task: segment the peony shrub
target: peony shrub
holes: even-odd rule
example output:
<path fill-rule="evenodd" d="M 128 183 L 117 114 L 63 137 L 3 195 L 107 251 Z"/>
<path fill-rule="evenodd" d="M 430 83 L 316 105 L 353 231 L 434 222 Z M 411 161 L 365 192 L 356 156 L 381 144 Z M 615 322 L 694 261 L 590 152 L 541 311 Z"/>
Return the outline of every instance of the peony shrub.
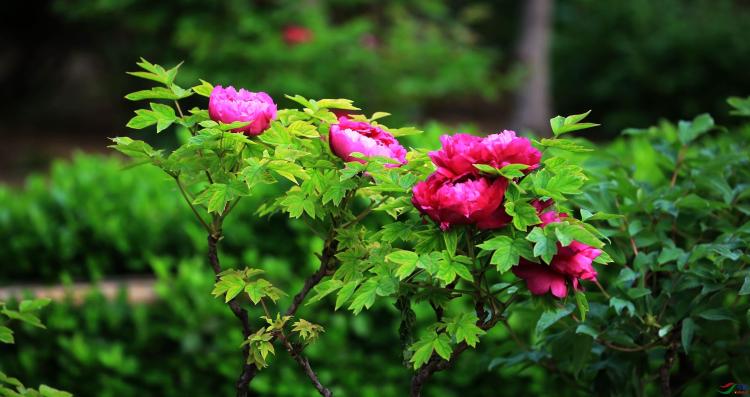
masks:
<path fill-rule="evenodd" d="M 143 164 L 159 167 L 175 182 L 179 193 L 207 233 L 207 262 L 216 275 L 214 293 L 236 317 L 243 336 L 238 353 L 242 357 L 236 384 L 237 396 L 247 396 L 252 382 L 282 349 L 300 366 L 300 372 L 322 396 L 331 396 L 334 386 L 321 383 L 316 367 L 305 355 L 305 348 L 324 336 L 325 325 L 299 315 L 302 305 L 317 304 L 337 310 L 345 307 L 355 315 L 381 301 L 394 303 L 402 316 L 398 337 L 412 377 L 410 395 L 419 397 L 433 373 L 448 369 L 468 349 L 481 349 L 480 341 L 499 326 L 510 327 L 507 318 L 519 305 L 538 304 L 556 307 L 574 299 L 580 320 L 588 315 L 587 284 L 596 284 L 597 266 L 612 261 L 604 249 L 606 238 L 597 228 L 575 216 L 570 199 L 580 195 L 588 177 L 583 167 L 569 154 L 590 150 L 559 135 L 597 125 L 582 121 L 589 113 L 551 119 L 553 138 L 533 141 L 510 130 L 482 137 L 463 134 L 443 135 L 439 151 L 403 147 L 398 138 L 421 132 L 413 127 L 394 128 L 381 124 L 384 112 L 366 113 L 346 99 L 307 99 L 298 95 L 272 99 L 264 93 L 213 85 L 205 81 L 186 89 L 174 83 L 180 66 L 169 69 L 142 60 L 135 75 L 162 85 L 127 95 L 126 99 L 149 102 L 147 108 L 139 109 L 127 126 L 139 130 L 154 126 L 157 134 L 173 126 L 189 135 L 178 148 L 168 151 L 128 137 L 114 138 L 113 148 Z M 251 195 L 258 184 L 281 184 L 283 193 L 256 208 L 259 217 L 283 212 L 321 239 L 320 266 L 314 274 L 299 276 L 305 280 L 298 291 L 282 291 L 262 269 L 221 266 L 222 225 L 240 200 Z M 194 95 L 208 98 L 207 109 L 195 107 L 183 111 L 180 101 Z M 433 318 L 417 320 L 413 306 L 430 306 Z M 278 109 L 276 103 L 289 100 L 293 107 Z"/>

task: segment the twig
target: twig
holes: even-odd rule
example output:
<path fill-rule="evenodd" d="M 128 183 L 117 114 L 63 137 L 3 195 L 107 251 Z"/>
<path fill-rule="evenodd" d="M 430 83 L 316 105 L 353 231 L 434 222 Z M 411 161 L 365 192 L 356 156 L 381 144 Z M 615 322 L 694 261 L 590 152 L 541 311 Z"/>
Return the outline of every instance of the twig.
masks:
<path fill-rule="evenodd" d="M 594 282 L 605 297 L 606 299 L 610 299 L 611 296 L 609 295 L 603 287 L 598 280 L 595 279 Z"/>
<path fill-rule="evenodd" d="M 190 198 L 179 179 L 179 175 L 172 175 L 175 180 L 178 187 L 183 197 L 196 217 L 209 234 L 211 234 L 212 230 L 202 217 L 200 215 L 197 210 L 194 206 Z"/>
<path fill-rule="evenodd" d="M 333 394 L 329 389 L 323 386 L 310 364 L 308 359 L 301 355 L 299 351 L 293 347 L 286 337 L 283 333 L 279 338 L 282 342 L 290 355 L 300 366 L 311 381 L 318 392 L 325 397 L 331 397 Z"/>

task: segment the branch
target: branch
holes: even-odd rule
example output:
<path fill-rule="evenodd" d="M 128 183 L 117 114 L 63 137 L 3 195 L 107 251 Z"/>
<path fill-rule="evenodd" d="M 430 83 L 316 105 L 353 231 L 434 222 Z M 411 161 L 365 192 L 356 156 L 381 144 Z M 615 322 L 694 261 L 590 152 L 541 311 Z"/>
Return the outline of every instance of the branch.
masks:
<path fill-rule="evenodd" d="M 236 397 L 247 397 L 249 394 L 249 383 L 254 378 L 257 373 L 257 368 L 247 363 L 249 354 L 249 346 L 245 345 L 242 350 L 243 356 L 243 365 L 242 370 L 236 384 Z M 209 234 L 208 239 L 208 257 L 209 261 L 218 281 L 218 274 L 222 271 L 221 266 L 219 261 L 217 245 L 220 238 L 220 234 Z M 237 301 L 233 300 L 228 303 L 230 309 L 239 320 L 242 326 L 243 336 L 245 340 L 252 334 L 247 311 L 243 309 Z"/>
<path fill-rule="evenodd" d="M 332 397 L 332 392 L 321 384 L 316 374 L 310 365 L 309 360 L 301 355 L 301 351 L 294 348 L 285 335 L 281 334 L 278 337 L 282 342 L 290 355 L 300 366 L 311 381 L 318 392 L 325 397 Z"/>
<path fill-rule="evenodd" d="M 286 312 L 286 315 L 294 315 L 299 307 L 306 297 L 310 290 L 318 284 L 326 275 L 329 270 L 336 260 L 335 256 L 338 251 L 338 240 L 335 239 L 335 232 L 332 232 L 326 240 L 324 244 L 324 248 L 320 260 L 320 267 L 315 273 L 306 280 L 302 288 L 294 297 L 290 306 Z"/>
<path fill-rule="evenodd" d="M 458 358 L 468 347 L 467 342 L 460 342 L 453 350 L 449 360 L 443 359 L 434 352 L 426 364 L 421 367 L 413 376 L 411 382 L 411 388 L 410 397 L 421 397 L 421 391 L 425 384 L 435 372 L 441 371 L 450 368 Z M 491 319 L 486 322 L 482 321 L 483 316 L 481 303 L 477 303 L 478 319 L 477 325 L 482 329 L 486 331 L 494 327 L 501 318 L 502 313 L 494 313 Z M 510 300 L 504 307 L 504 310 L 510 304 Z"/>

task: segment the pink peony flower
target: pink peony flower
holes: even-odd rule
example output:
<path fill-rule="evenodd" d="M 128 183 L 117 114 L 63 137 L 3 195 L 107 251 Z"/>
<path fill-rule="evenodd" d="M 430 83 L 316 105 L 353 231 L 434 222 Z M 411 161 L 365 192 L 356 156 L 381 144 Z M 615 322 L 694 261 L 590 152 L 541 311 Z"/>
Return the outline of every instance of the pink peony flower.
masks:
<path fill-rule="evenodd" d="M 350 154 L 357 152 L 369 157 L 379 156 L 387 157 L 395 160 L 401 164 L 387 164 L 386 167 L 397 167 L 406 163 L 406 151 L 391 134 L 381 128 L 366 122 L 353 121 L 345 117 L 341 117 L 338 124 L 334 124 L 330 126 L 329 135 L 329 141 L 331 149 L 336 155 L 346 161 L 357 161 L 363 163 L 367 162 L 363 159 L 354 157 Z"/>
<path fill-rule="evenodd" d="M 473 135 L 465 134 L 455 134 L 451 136 L 447 135 L 440 136 L 442 146 L 440 150 L 428 153 L 430 157 L 437 168 L 437 173 L 449 178 L 453 178 L 460 177 L 467 174 L 477 174 L 478 170 L 472 164 L 481 163 L 485 160 L 487 152 L 482 145 L 482 138 Z"/>
<path fill-rule="evenodd" d="M 601 254 L 601 250 L 573 240 L 569 246 L 565 247 L 557 243 L 557 253 L 552 259 L 550 265 L 533 263 L 521 258 L 520 264 L 512 268 L 513 273 L 526 281 L 528 289 L 535 295 L 542 295 L 548 292 L 559 298 L 563 298 L 568 295 L 567 284 L 568 280 L 574 289 L 580 289 L 579 280 L 596 280 L 597 274 L 592 265 L 593 261 Z M 559 222 L 567 216 L 553 211 L 549 211 L 540 215 L 543 227 L 555 222 Z"/>
<path fill-rule="evenodd" d="M 480 173 L 473 164 L 486 164 L 498 168 L 514 163 L 530 165 L 524 172 L 528 172 L 538 167 L 541 157 L 541 153 L 533 147 L 528 139 L 516 136 L 515 132 L 506 130 L 498 134 L 493 134 L 483 138 L 466 134 L 456 134 L 452 136 L 445 135 L 440 138 L 442 145 L 442 149 L 430 153 L 431 158 L 438 168 L 437 172 L 448 177 L 459 177 L 469 173 L 475 174 Z"/>
<path fill-rule="evenodd" d="M 456 179 L 448 178 L 438 173 L 433 173 L 428 179 L 415 185 L 413 189 L 412 203 L 421 213 L 429 217 L 439 224 L 441 229 L 448 230 L 452 225 L 463 224 L 474 224 L 483 229 L 491 229 L 500 227 L 506 224 L 510 219 L 505 212 L 502 203 L 508 181 L 504 178 L 491 179 L 473 175 L 469 175 Z"/>
<path fill-rule="evenodd" d="M 238 121 L 245 122 L 251 122 L 249 125 L 232 130 L 236 132 L 243 132 L 249 135 L 259 135 L 265 131 L 276 117 L 277 107 L 270 96 L 264 92 L 251 92 L 244 89 L 236 90 L 231 86 L 224 88 L 221 86 L 217 86 L 212 90 L 209 100 L 209 116 L 215 121 L 219 121 L 227 124 Z"/>
<path fill-rule="evenodd" d="M 283 33 L 283 38 L 286 43 L 291 46 L 295 45 L 302 44 L 312 41 L 313 37 L 313 32 L 309 29 L 305 27 L 297 25 L 291 25 L 284 28 Z"/>

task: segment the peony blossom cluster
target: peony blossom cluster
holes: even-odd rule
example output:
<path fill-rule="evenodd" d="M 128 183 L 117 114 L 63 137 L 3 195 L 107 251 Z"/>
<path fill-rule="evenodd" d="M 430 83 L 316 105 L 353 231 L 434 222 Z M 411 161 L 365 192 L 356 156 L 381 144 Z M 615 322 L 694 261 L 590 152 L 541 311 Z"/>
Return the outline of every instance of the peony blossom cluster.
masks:
<path fill-rule="evenodd" d="M 521 258 L 520 264 L 512 268 L 513 274 L 525 280 L 528 288 L 533 294 L 543 295 L 550 291 L 555 297 L 563 298 L 568 295 L 567 282 L 571 284 L 574 289 L 579 289 L 579 279 L 595 281 L 597 274 L 592 265 L 593 261 L 601 254 L 601 250 L 595 248 L 573 240 L 570 245 L 564 247 L 558 243 L 557 252 L 549 265 L 534 263 Z M 546 227 L 549 223 L 560 222 L 567 216 L 553 211 L 549 211 L 539 215 L 542 222 L 542 227 Z"/>
<path fill-rule="evenodd" d="M 490 177 L 481 173 L 474 165 L 484 164 L 499 168 L 512 164 L 526 164 L 526 173 L 538 167 L 541 155 L 528 139 L 516 136 L 515 132 L 508 130 L 482 138 L 466 134 L 445 135 L 441 137 L 442 148 L 429 154 L 437 169 L 427 180 L 416 184 L 413 190 L 412 202 L 417 209 L 440 225 L 441 229 L 446 230 L 455 225 L 475 225 L 481 229 L 494 229 L 504 226 L 511 219 L 504 211 L 503 201 L 508 180 L 502 177 Z"/>
<path fill-rule="evenodd" d="M 236 132 L 242 132 L 253 136 L 261 134 L 269 128 L 270 124 L 276 117 L 277 107 L 270 96 L 264 92 L 251 92 L 244 89 L 237 90 L 231 86 L 224 88 L 221 86 L 216 86 L 212 91 L 209 98 L 209 115 L 213 120 L 222 122 L 228 124 L 235 122 L 250 122 L 249 125 L 232 130 Z"/>
<path fill-rule="evenodd" d="M 352 156 L 353 153 L 360 153 L 367 157 L 373 157 L 377 156 L 390 158 L 398 163 L 386 164 L 387 167 L 397 167 L 406 163 L 406 151 L 393 135 L 379 127 L 366 122 L 356 121 L 351 120 L 345 116 L 338 118 L 338 123 L 330 126 L 329 135 L 329 142 L 332 152 L 345 161 L 356 161 L 364 163 L 364 159 Z"/>

